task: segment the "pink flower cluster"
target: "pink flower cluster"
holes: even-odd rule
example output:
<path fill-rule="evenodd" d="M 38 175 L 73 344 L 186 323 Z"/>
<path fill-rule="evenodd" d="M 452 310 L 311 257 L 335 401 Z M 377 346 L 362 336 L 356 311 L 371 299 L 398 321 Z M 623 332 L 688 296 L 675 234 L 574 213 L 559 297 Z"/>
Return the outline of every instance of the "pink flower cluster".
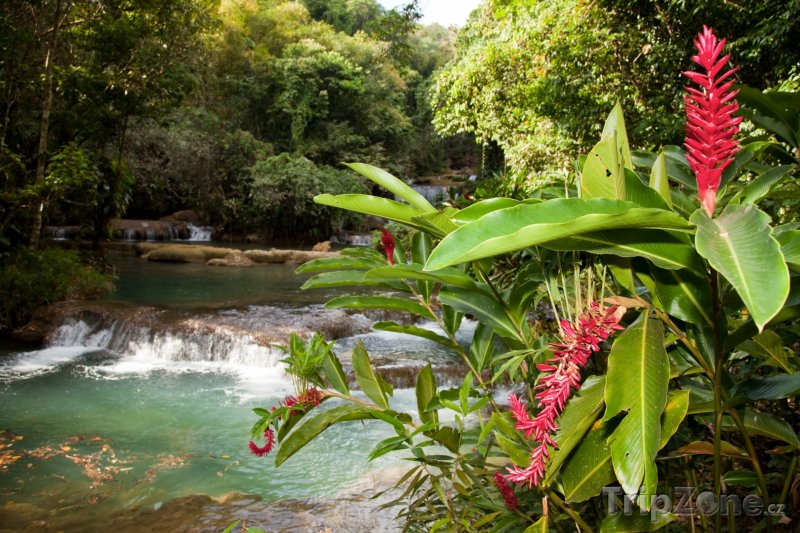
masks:
<path fill-rule="evenodd" d="M 734 81 L 731 77 L 739 68 L 732 68 L 719 75 L 730 59 L 730 55 L 719 58 L 726 41 L 718 39 L 710 28 L 704 26 L 703 32 L 698 35 L 694 42 L 699 53 L 691 58 L 707 72 L 703 73 L 689 71 L 683 73 L 701 88 L 685 87 L 689 94 L 684 96 L 687 119 L 685 145 L 687 149 L 687 159 L 697 179 L 698 191 L 702 205 L 711 217 L 714 211 L 717 191 L 720 185 L 722 173 L 731 162 L 739 147 L 738 142 L 734 138 L 742 118 L 732 116 L 739 108 L 735 98 L 738 91 L 731 90 Z"/>
<path fill-rule="evenodd" d="M 287 412 L 287 418 L 292 416 L 296 413 L 300 413 L 319 405 L 324 398 L 325 394 L 314 387 L 311 387 L 296 396 L 287 396 L 284 400 L 280 402 L 281 407 L 286 408 Z M 267 428 L 264 433 L 265 441 L 264 446 L 259 447 L 254 441 L 249 442 L 250 451 L 258 457 L 262 457 L 272 451 L 275 443 L 275 436 L 274 432 L 271 428 Z M 281 419 L 282 415 L 278 414 L 277 419 Z M 276 407 L 272 407 L 272 411 L 276 411 Z"/>
<path fill-rule="evenodd" d="M 561 320 L 562 337 L 560 342 L 552 343 L 553 357 L 537 367 L 541 374 L 535 389 L 539 391 L 535 396 L 542 408 L 534 418 L 529 415 L 526 403 L 512 394 L 509 398 L 510 407 L 516 422 L 516 429 L 524 431 L 526 439 L 532 439 L 536 444 L 532 452 L 529 466 L 523 469 L 515 466 L 509 469 L 505 479 L 520 484 L 528 483 L 530 488 L 543 478 L 549 455 L 548 445 L 556 449 L 557 445 L 552 436 L 558 427 L 556 420 L 562 412 L 573 389 L 579 389 L 581 380 L 580 369 L 585 366 L 591 354 L 600 350 L 600 344 L 618 330 L 625 329 L 618 325 L 627 308 L 620 306 L 606 307 L 596 302 L 592 302 L 574 324 L 566 320 Z"/>

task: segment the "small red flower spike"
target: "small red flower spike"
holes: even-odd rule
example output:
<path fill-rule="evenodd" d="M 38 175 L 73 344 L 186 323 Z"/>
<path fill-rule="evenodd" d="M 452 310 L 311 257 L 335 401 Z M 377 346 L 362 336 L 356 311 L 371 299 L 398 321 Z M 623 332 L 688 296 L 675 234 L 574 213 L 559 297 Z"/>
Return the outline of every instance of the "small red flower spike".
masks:
<path fill-rule="evenodd" d="M 381 242 L 387 257 L 388 262 L 390 265 L 394 265 L 393 258 L 394 252 L 396 244 L 395 245 L 395 240 L 391 233 L 384 227 L 380 228 L 382 233 Z"/>
<path fill-rule="evenodd" d="M 516 510 L 518 507 L 518 500 L 512 488 L 508 484 L 506 480 L 498 470 L 494 476 L 495 485 L 496 485 L 504 501 L 505 506 L 510 510 Z"/>
<path fill-rule="evenodd" d="M 739 149 L 739 144 L 734 138 L 739 129 L 742 118 L 732 116 L 739 108 L 735 98 L 737 91 L 731 89 L 734 82 L 732 76 L 739 68 L 731 68 L 720 74 L 730 59 L 730 55 L 719 58 L 726 41 L 718 39 L 710 28 L 705 26 L 694 42 L 699 53 L 692 58 L 706 73 L 688 71 L 683 73 L 700 88 L 685 87 L 688 93 L 684 98 L 687 121 L 685 143 L 689 165 L 696 176 L 699 196 L 702 204 L 709 216 L 713 216 L 717 193 L 723 171 L 733 161 L 733 157 Z"/>
<path fill-rule="evenodd" d="M 249 442 L 250 451 L 258 457 L 262 457 L 267 454 L 273 449 L 275 442 L 274 434 L 273 429 L 269 428 L 265 430 L 265 445 L 261 448 L 252 441 Z"/>

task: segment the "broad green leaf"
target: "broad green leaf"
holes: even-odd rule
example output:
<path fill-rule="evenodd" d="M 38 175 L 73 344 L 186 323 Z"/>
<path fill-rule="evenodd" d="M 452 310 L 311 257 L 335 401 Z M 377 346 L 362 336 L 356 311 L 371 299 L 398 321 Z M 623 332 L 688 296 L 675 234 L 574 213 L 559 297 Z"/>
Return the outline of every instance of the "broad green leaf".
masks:
<path fill-rule="evenodd" d="M 718 218 L 710 219 L 704 209 L 700 209 L 693 214 L 690 221 L 697 226 L 696 245 L 698 253 L 707 259 L 713 268 L 720 272 L 733 286 L 746 305 L 760 331 L 781 309 L 789 293 L 789 272 L 778 242 L 771 236 L 770 217 L 751 205 L 741 206 L 728 206 Z"/>
<path fill-rule="evenodd" d="M 415 208 L 409 205 L 389 199 L 363 194 L 344 194 L 338 195 L 322 194 L 314 197 L 315 203 L 389 219 L 398 222 L 420 229 L 420 225 L 412 220 L 420 213 Z"/>
<path fill-rule="evenodd" d="M 615 138 L 617 150 L 620 153 L 624 167 L 631 169 L 634 168 L 632 160 L 631 152 L 624 119 L 623 110 L 620 102 L 617 102 L 605 121 L 601 137 L 614 136 Z"/>
<path fill-rule="evenodd" d="M 800 394 L 800 373 L 794 373 L 792 374 L 775 374 L 767 376 L 754 376 L 734 386 L 730 393 L 733 399 L 744 399 L 752 401 L 765 400 L 776 400 L 788 398 L 792 398 Z"/>
<path fill-rule="evenodd" d="M 312 418 L 308 418 L 281 443 L 275 459 L 275 465 L 279 466 L 312 440 L 333 424 L 345 421 L 370 419 L 372 416 L 367 408 L 356 404 L 347 403 L 321 412 Z"/>
<path fill-rule="evenodd" d="M 773 415 L 761 412 L 749 407 L 745 409 L 742 419 L 743 424 L 749 433 L 763 436 L 788 443 L 797 449 L 800 449 L 800 440 L 797 435 L 788 422 Z M 722 428 L 725 430 L 738 430 L 729 415 L 723 416 Z"/>
<path fill-rule="evenodd" d="M 428 329 L 422 328 L 412 325 L 403 325 L 390 321 L 375 322 L 372 327 L 377 330 L 408 334 L 429 340 L 450 348 L 454 347 L 453 342 L 448 338 Z"/>
<path fill-rule="evenodd" d="M 416 389 L 416 396 L 418 411 L 420 419 L 423 423 L 427 423 L 432 422 L 438 425 L 438 414 L 436 411 L 430 412 L 426 411 L 429 402 L 436 395 L 436 383 L 430 362 L 420 370 L 417 376 Z"/>
<path fill-rule="evenodd" d="M 582 502 L 600 495 L 603 487 L 611 485 L 615 479 L 611 453 L 606 442 L 611 432 L 609 423 L 594 423 L 581 440 L 579 445 L 569 457 L 561 469 L 560 478 L 563 486 L 565 499 L 569 502 Z"/>
<path fill-rule="evenodd" d="M 617 256 L 613 257 L 609 257 L 604 259 L 605 264 L 607 265 L 617 283 L 623 288 L 627 290 L 632 294 L 636 293 L 634 274 L 630 258 L 624 258 Z"/>
<path fill-rule="evenodd" d="M 659 512 L 655 514 L 655 519 L 653 519 L 651 514 L 641 514 L 635 509 L 631 514 L 627 515 L 621 512 L 609 515 L 603 521 L 600 528 L 600 533 L 650 532 L 659 530 L 676 521 L 679 516 L 669 513 L 663 513 Z"/>
<path fill-rule="evenodd" d="M 667 402 L 667 391 L 669 379 L 669 361 L 663 343 L 664 334 L 661 322 L 649 318 L 649 312 L 644 312 L 637 321 L 620 334 L 614 343 L 608 361 L 608 370 L 605 390 L 606 410 L 603 420 L 608 421 L 622 411 L 628 411 L 609 439 L 615 473 L 626 494 L 633 496 L 643 487 L 646 503 L 655 492 L 658 472 L 654 463 L 660 443 L 661 425 L 660 420 Z"/>
<path fill-rule="evenodd" d="M 465 314 L 470 314 L 491 326 L 498 335 L 515 339 L 523 343 L 527 340 L 522 337 L 514 322 L 510 318 L 506 309 L 494 296 L 481 290 L 467 290 L 453 287 L 447 290 L 440 291 L 439 298 L 441 302 Z"/>
<path fill-rule="evenodd" d="M 424 271 L 422 265 L 413 263 L 404 265 L 385 266 L 368 271 L 365 276 L 366 280 L 375 279 L 394 279 L 399 280 L 403 279 L 416 280 L 421 280 L 440 283 L 468 289 L 476 289 L 475 281 L 468 275 L 458 268 L 450 267 L 439 270 L 431 271 Z"/>
<path fill-rule="evenodd" d="M 445 212 L 428 212 L 419 214 L 411 219 L 416 226 L 424 231 L 428 232 L 438 238 L 441 238 L 455 230 L 458 227 Z"/>
<path fill-rule="evenodd" d="M 353 350 L 351 362 L 355 377 L 362 391 L 377 405 L 385 409 L 389 408 L 386 392 L 382 382 L 379 378 L 373 371 L 369 357 L 366 350 L 360 340 Z"/>
<path fill-rule="evenodd" d="M 674 181 L 683 185 L 692 191 L 697 189 L 696 179 L 691 169 L 685 156 L 683 149 L 677 146 L 668 145 L 663 147 L 661 152 L 664 156 L 668 177 Z M 644 151 L 633 151 L 632 156 L 635 165 L 647 168 L 652 168 L 657 158 L 655 153 Z"/>
<path fill-rule="evenodd" d="M 742 106 L 741 113 L 758 126 L 771 132 L 796 149 L 800 148 L 800 129 L 797 123 L 796 112 L 794 118 L 788 106 L 782 104 L 785 98 L 782 93 L 777 92 L 771 93 L 764 93 L 756 89 L 745 86 L 738 86 L 737 99 Z"/>
<path fill-rule="evenodd" d="M 671 209 L 672 206 L 672 197 L 668 179 L 666 163 L 666 156 L 660 152 L 653 164 L 650 175 L 649 186 L 659 193 L 659 194 Z"/>
<path fill-rule="evenodd" d="M 617 136 L 616 131 L 612 131 L 607 135 L 603 136 L 590 152 L 583 166 L 580 183 L 581 199 L 601 198 L 622 200 L 626 198 L 626 185 L 624 168 L 617 144 Z"/>
<path fill-rule="evenodd" d="M 655 228 L 688 231 L 690 226 L 684 219 L 674 213 L 665 210 L 636 207 L 633 203 L 599 198 L 587 199 L 554 199 L 537 204 L 524 204 L 490 213 L 476 221 L 462 227 L 445 237 L 432 253 L 425 267 L 426 270 L 435 270 L 456 264 L 501 254 L 569 237 L 573 237 L 596 231 L 629 228 Z"/>
<path fill-rule="evenodd" d="M 761 174 L 742 188 L 728 203 L 755 204 L 769 193 L 772 187 L 776 185 L 780 180 L 789 175 L 795 167 L 794 165 L 784 165 L 773 167 Z"/>
<path fill-rule="evenodd" d="M 549 485 L 562 465 L 573 450 L 581 441 L 586 433 L 593 424 L 599 415 L 604 403 L 605 376 L 591 376 L 583 383 L 579 392 L 568 401 L 563 412 L 559 418 L 559 427 L 554 438 L 559 447 L 548 464 L 545 480 L 545 485 Z"/>
<path fill-rule="evenodd" d="M 642 257 L 665 269 L 688 269 L 699 274 L 706 272 L 703 262 L 684 235 L 661 230 L 639 229 L 593 232 L 557 240 L 542 244 L 545 248 L 557 250 L 574 250 L 587 251 L 598 254 L 608 254 L 623 257 Z"/>
<path fill-rule="evenodd" d="M 461 225 L 472 222 L 485 215 L 491 212 L 519 205 L 521 202 L 515 199 L 500 197 L 491 198 L 477 202 L 455 213 L 452 218 L 456 224 Z"/>
<path fill-rule="evenodd" d="M 752 355 L 765 359 L 768 364 L 782 368 L 791 374 L 796 370 L 790 363 L 781 338 L 778 334 L 771 330 L 767 330 L 762 333 L 755 336 L 751 339 L 740 344 L 737 348 Z"/>
<path fill-rule="evenodd" d="M 411 205 L 423 212 L 432 212 L 436 210 L 424 197 L 404 182 L 384 170 L 374 166 L 362 163 L 345 163 L 345 165 L 377 184 L 408 202 Z"/>
<path fill-rule="evenodd" d="M 790 230 L 782 232 L 778 235 L 776 237 L 781 247 L 781 251 L 787 263 L 792 266 L 796 267 L 800 267 L 800 230 Z"/>
<path fill-rule="evenodd" d="M 302 264 L 295 271 L 296 274 L 314 273 L 316 272 L 350 269 L 353 270 L 368 270 L 385 264 L 385 259 L 378 255 L 378 261 L 365 258 L 349 257 L 337 257 L 316 259 Z"/>
<path fill-rule="evenodd" d="M 332 350 L 328 350 L 323 361 L 322 372 L 324 376 L 330 384 L 333 389 L 343 394 L 350 394 L 347 377 L 338 358 L 333 352 Z"/>
<path fill-rule="evenodd" d="M 301 290 L 328 288 L 348 286 L 375 286 L 388 288 L 393 290 L 408 291 L 407 287 L 401 283 L 391 280 L 372 278 L 374 279 L 365 279 L 365 271 L 354 271 L 342 270 L 344 271 L 324 272 L 316 275 L 309 279 L 301 286 Z"/>
<path fill-rule="evenodd" d="M 655 291 L 658 297 L 659 307 L 674 317 L 696 324 L 703 324 L 709 326 L 713 326 L 711 295 L 707 280 L 698 277 L 686 271 L 672 270 L 667 270 L 651 267 L 650 271 L 654 285 Z"/>
<path fill-rule="evenodd" d="M 416 302 L 402 298 L 397 297 L 379 296 L 344 296 L 332 299 L 325 304 L 327 308 L 334 309 L 340 308 L 353 309 L 385 309 L 394 311 L 405 312 L 433 320 L 435 319 L 434 315 L 424 306 Z"/>
<path fill-rule="evenodd" d="M 543 516 L 533 524 L 526 528 L 523 533 L 549 533 L 548 516 Z"/>
<path fill-rule="evenodd" d="M 677 431 L 687 414 L 689 405 L 690 392 L 685 390 L 670 391 L 667 403 L 661 421 L 661 432 L 659 444 L 659 450 L 663 448 Z"/>
<path fill-rule="evenodd" d="M 655 208 L 667 210 L 671 208 L 665 200 L 661 197 L 659 193 L 644 183 L 637 173 L 629 169 L 625 169 L 625 180 L 626 184 L 624 200 L 632 202 L 640 207 Z"/>

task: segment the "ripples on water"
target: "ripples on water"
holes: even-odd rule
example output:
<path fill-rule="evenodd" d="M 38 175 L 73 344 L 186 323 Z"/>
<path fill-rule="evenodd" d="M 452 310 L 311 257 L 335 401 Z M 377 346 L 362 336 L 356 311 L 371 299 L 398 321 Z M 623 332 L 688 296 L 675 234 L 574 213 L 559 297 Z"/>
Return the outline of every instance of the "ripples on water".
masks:
<path fill-rule="evenodd" d="M 234 269 L 215 269 L 193 265 L 143 266 L 134 283 L 126 279 L 126 265 L 122 270 L 121 290 L 115 297 L 138 310 L 137 319 L 115 316 L 105 321 L 68 320 L 51 336 L 50 345 L 40 350 L 10 354 L 0 359 L 0 454 L 7 453 L 0 479 L 0 530 L 127 531 L 217 531 L 237 518 L 247 518 L 250 525 L 284 531 L 317 531 L 331 526 L 334 531 L 391 531 L 393 510 L 375 513 L 376 504 L 365 498 L 399 477 L 400 457 L 385 456 L 371 463 L 365 462 L 372 445 L 391 435 L 391 429 L 379 422 L 352 422 L 335 426 L 276 470 L 270 457 L 258 459 L 248 453 L 249 430 L 255 419 L 251 408 L 274 405 L 293 391 L 279 361 L 282 356 L 268 341 L 297 327 L 313 329 L 325 312 L 318 305 L 326 296 L 295 295 L 302 280 L 287 278 L 288 269 L 277 270 L 270 288 L 238 286 L 270 274 L 270 270 L 248 274 L 246 280 Z M 336 344 L 345 362 L 356 342 L 363 341 L 378 366 L 401 377 L 429 362 L 458 376 L 461 371 L 451 354 L 431 341 L 381 331 L 345 337 Z M 417 411 L 413 389 L 396 389 L 392 405 L 398 410 Z M 332 319 L 340 329 L 345 316 L 354 332 L 366 330 L 367 319 L 339 314 Z M 466 323 L 460 336 L 467 343 L 475 324 Z M 237 300 L 239 293 L 249 293 L 242 303 Z M 215 294 L 227 294 L 221 305 Z M 279 298 L 280 306 L 264 303 Z M 135 306 L 158 304 L 151 310 Z M 133 285 L 141 290 L 132 299 Z M 228 306 L 233 299 L 242 305 Z"/>

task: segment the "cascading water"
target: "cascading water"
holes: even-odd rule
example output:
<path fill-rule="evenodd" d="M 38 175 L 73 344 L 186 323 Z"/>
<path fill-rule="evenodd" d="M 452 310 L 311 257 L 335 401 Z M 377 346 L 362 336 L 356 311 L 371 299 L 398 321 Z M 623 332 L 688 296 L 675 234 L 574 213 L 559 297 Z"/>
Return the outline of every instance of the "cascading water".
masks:
<path fill-rule="evenodd" d="M 187 227 L 189 234 L 188 240 L 190 241 L 207 242 L 212 240 L 213 228 L 205 226 L 199 226 L 192 224 L 187 224 Z"/>
<path fill-rule="evenodd" d="M 172 265 L 176 276 L 195 282 L 191 287 L 171 281 L 153 285 L 169 266 L 130 262 L 140 273 L 135 286 L 116 295 L 125 302 L 101 302 L 72 307 L 41 350 L 16 353 L 0 358 L 0 442 L 19 459 L 0 473 L 0 523 L 13 530 L 24 530 L 34 520 L 44 521 L 52 531 L 152 531 L 169 519 L 193 527 L 187 531 L 219 531 L 237 518 L 248 517 L 248 524 L 269 529 L 318 531 L 338 525 L 341 531 L 393 531 L 392 510 L 380 512 L 362 494 L 381 490 L 399 476 L 399 457 L 387 455 L 370 464 L 366 460 L 372 445 L 394 434 L 384 423 L 350 422 L 335 426 L 275 471 L 270 458 L 258 459 L 247 451 L 253 408 L 274 406 L 294 390 L 279 360 L 285 356 L 271 345 L 286 340 L 291 331 L 324 331 L 327 338 L 339 337 L 336 348 L 347 368 L 348 355 L 357 341 L 364 342 L 380 371 L 401 386 L 395 389 L 392 407 L 411 413 L 417 408 L 411 377 L 428 360 L 440 371 L 439 384 L 458 383 L 463 373 L 450 354 L 431 342 L 384 332 L 369 332 L 369 319 L 302 300 L 295 290 L 304 281 L 291 275 L 291 267 L 280 266 L 249 269 L 239 275 L 208 267 Z M 221 295 L 237 294 L 242 287 L 249 298 L 271 302 L 209 307 Z M 118 526 L 130 508 L 149 511 L 124 527 Z M 464 322 L 462 338 L 466 342 L 475 324 Z M 173 304 L 157 306 L 154 296 Z M 270 293 L 258 297 L 257 287 Z M 337 404 L 331 399 L 320 410 Z M 123 280 L 131 273 L 121 268 Z M 330 294 L 316 296 L 324 301 Z"/>

